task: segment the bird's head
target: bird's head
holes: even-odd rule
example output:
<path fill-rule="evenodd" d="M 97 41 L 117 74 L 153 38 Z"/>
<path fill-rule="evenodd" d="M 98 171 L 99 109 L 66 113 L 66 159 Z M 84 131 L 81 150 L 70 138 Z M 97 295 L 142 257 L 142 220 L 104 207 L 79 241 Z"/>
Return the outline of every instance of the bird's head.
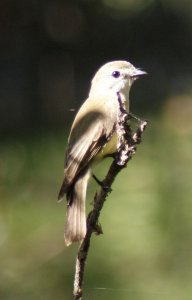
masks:
<path fill-rule="evenodd" d="M 106 92 L 109 90 L 111 90 L 115 92 L 125 92 L 125 93 L 129 92 L 129 90 L 133 82 L 142 75 L 146 74 L 146 72 L 136 68 L 130 63 L 126 61 L 114 61 L 107 63 L 100 68 L 95 75 L 92 81 L 91 91 L 98 92 L 98 91 L 102 92 Z"/>

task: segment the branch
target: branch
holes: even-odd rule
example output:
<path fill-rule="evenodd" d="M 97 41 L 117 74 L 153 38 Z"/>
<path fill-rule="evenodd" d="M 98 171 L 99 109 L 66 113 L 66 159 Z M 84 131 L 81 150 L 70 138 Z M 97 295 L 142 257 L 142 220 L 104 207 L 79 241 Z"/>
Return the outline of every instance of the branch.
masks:
<path fill-rule="evenodd" d="M 124 109 L 122 103 L 120 103 L 121 112 L 120 119 L 118 126 L 119 134 L 119 147 L 115 158 L 112 163 L 106 176 L 102 183 L 103 185 L 98 193 L 95 194 L 94 199 L 94 203 L 93 210 L 89 214 L 87 220 L 87 232 L 85 237 L 81 244 L 77 254 L 76 263 L 74 283 L 74 288 L 73 292 L 74 300 L 82 300 L 83 292 L 82 288 L 84 275 L 85 263 L 87 258 L 90 245 L 90 241 L 92 233 L 100 234 L 103 232 L 99 224 L 98 226 L 98 221 L 102 207 L 111 189 L 112 184 L 120 171 L 127 166 L 127 164 L 132 157 L 136 151 L 136 144 L 139 144 L 141 141 L 141 136 L 147 125 L 147 121 L 140 121 L 140 124 L 135 133 L 132 133 L 131 127 L 128 123 L 128 114 Z"/>

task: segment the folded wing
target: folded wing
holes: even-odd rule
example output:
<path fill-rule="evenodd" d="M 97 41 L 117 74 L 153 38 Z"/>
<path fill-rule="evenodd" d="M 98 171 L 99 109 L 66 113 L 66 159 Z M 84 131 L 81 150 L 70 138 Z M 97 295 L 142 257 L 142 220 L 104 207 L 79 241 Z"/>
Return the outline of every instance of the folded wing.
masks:
<path fill-rule="evenodd" d="M 67 149 L 66 154 L 64 173 L 64 181 L 59 194 L 59 199 L 61 199 L 65 193 L 69 190 L 78 177 L 79 174 L 88 168 L 92 160 L 102 148 L 110 138 L 112 134 L 113 130 L 113 126 L 109 124 L 106 127 L 106 115 L 104 115 L 99 111 L 91 111 L 90 113 L 83 117 L 78 120 L 73 127 L 70 135 Z"/>

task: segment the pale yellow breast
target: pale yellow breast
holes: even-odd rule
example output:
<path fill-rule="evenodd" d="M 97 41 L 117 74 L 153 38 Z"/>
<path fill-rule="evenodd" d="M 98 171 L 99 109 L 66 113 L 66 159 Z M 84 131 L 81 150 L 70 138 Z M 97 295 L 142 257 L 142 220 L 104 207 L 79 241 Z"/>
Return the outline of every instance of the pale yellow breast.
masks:
<path fill-rule="evenodd" d="M 115 132 L 109 142 L 107 143 L 106 144 L 99 152 L 96 156 L 95 158 L 98 160 L 102 159 L 103 158 L 108 155 L 115 153 L 117 149 L 117 136 L 116 132 Z"/>

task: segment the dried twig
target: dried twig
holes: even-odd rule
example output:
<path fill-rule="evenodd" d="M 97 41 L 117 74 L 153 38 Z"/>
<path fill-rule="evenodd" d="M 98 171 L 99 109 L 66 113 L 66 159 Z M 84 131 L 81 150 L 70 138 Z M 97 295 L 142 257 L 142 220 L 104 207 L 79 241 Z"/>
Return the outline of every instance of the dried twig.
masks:
<path fill-rule="evenodd" d="M 98 224 L 98 219 L 102 208 L 107 196 L 111 190 L 111 186 L 117 175 L 124 167 L 126 167 L 128 162 L 135 153 L 136 149 L 135 145 L 141 143 L 141 136 L 147 125 L 147 121 L 140 121 L 140 124 L 136 131 L 137 132 L 132 133 L 131 127 L 128 123 L 128 115 L 125 109 L 124 110 L 124 105 L 119 96 L 120 111 L 118 127 L 119 145 L 117 153 L 102 184 L 103 186 L 98 193 L 95 194 L 94 199 L 94 203 L 93 210 L 89 214 L 87 220 L 87 231 L 86 235 L 79 248 L 76 260 L 76 265 L 74 283 L 74 288 L 73 292 L 74 300 L 82 300 L 83 291 L 82 288 L 84 273 L 85 264 L 87 257 L 89 249 L 91 236 L 94 231 L 97 234 L 103 233 L 102 232 L 101 228 Z"/>

